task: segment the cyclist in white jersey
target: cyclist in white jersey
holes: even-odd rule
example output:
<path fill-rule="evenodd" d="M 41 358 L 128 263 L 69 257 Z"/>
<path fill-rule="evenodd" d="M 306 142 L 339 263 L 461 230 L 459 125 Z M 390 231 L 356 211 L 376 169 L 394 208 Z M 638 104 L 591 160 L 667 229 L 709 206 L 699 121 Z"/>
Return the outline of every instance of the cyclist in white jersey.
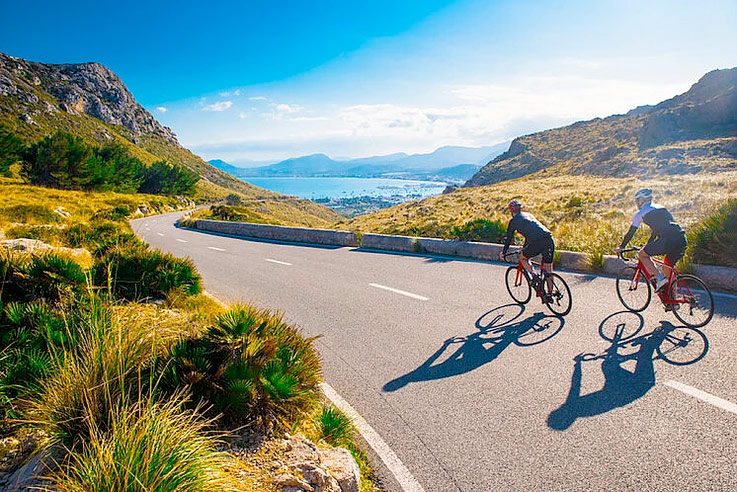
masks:
<path fill-rule="evenodd" d="M 618 255 L 625 248 L 634 235 L 642 221 L 651 228 L 652 233 L 646 245 L 639 252 L 639 258 L 650 274 L 656 278 L 655 288 L 659 291 L 666 287 L 673 266 L 683 257 L 686 247 L 686 239 L 684 231 L 675 221 L 669 211 L 662 206 L 652 203 L 653 193 L 651 189 L 643 188 L 635 192 L 635 199 L 639 209 L 632 221 L 631 226 L 617 250 Z M 663 273 L 659 272 L 650 256 L 665 255 L 666 261 L 663 267 Z"/>

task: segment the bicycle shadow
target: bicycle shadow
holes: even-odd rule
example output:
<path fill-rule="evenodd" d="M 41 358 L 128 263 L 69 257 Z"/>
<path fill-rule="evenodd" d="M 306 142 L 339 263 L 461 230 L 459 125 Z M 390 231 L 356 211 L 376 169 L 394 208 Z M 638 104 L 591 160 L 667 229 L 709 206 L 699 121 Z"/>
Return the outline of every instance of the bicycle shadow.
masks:
<path fill-rule="evenodd" d="M 475 325 L 479 331 L 464 337 L 452 337 L 445 340 L 442 346 L 421 365 L 412 371 L 388 382 L 383 387 L 384 392 L 394 392 L 413 382 L 436 380 L 455 376 L 472 371 L 494 360 L 506 349 L 513 344 L 523 347 L 539 344 L 555 336 L 563 328 L 565 321 L 562 317 L 547 315 L 541 311 L 526 318 L 522 318 L 526 306 L 515 304 L 510 304 L 492 309 L 477 319 Z M 441 357 L 455 344 L 460 344 L 455 350 L 441 361 Z"/>
<path fill-rule="evenodd" d="M 551 429 L 563 431 L 571 427 L 576 420 L 580 418 L 596 416 L 627 405 L 644 396 L 656 384 L 654 361 L 661 360 L 674 365 L 689 365 L 700 361 L 708 351 L 709 346 L 707 337 L 699 329 L 676 326 L 665 320 L 649 334 L 637 336 L 644 326 L 644 319 L 637 313 L 625 311 L 608 316 L 600 325 L 599 330 L 602 337 L 612 343 L 602 354 L 580 354 L 575 357 L 570 389 L 565 402 L 549 414 L 547 424 Z M 582 376 L 582 362 L 601 360 L 601 368 L 604 378 L 604 385 L 600 390 L 581 396 Z M 634 370 L 629 370 L 623 366 L 634 359 L 635 363 Z M 634 348 L 634 352 L 625 352 Z"/>

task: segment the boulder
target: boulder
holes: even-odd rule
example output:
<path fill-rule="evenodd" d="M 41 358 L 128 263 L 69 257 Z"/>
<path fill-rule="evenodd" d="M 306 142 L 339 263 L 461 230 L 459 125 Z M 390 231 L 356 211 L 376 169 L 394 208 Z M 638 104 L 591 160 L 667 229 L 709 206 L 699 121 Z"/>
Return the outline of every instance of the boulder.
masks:
<path fill-rule="evenodd" d="M 319 448 L 312 442 L 301 436 L 288 436 L 282 443 L 282 449 L 284 453 L 283 463 L 285 470 L 273 479 L 274 484 L 284 492 L 295 492 L 299 490 L 314 492 L 358 492 L 360 480 L 360 471 L 357 464 L 348 450 L 343 448 Z"/>
<path fill-rule="evenodd" d="M 358 466 L 350 451 L 344 448 L 333 448 L 331 449 L 320 449 L 319 451 L 322 465 L 338 483 L 341 491 L 346 492 L 358 492 L 360 481 L 360 471 Z"/>

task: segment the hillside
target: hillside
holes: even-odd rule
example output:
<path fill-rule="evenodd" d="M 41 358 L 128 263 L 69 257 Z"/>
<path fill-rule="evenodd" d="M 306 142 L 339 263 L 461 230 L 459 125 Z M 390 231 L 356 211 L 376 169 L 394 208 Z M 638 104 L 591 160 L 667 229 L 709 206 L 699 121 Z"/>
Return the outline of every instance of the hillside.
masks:
<path fill-rule="evenodd" d="M 506 205 L 511 198 L 521 198 L 527 208 L 553 231 L 558 248 L 599 254 L 612 252 L 625 233 L 635 208 L 631 194 L 640 186 L 651 186 L 655 191 L 657 201 L 669 207 L 678 221 L 687 228 L 696 224 L 737 194 L 737 69 L 709 72 L 686 93 L 652 107 L 640 107 L 626 114 L 584 122 L 515 139 L 508 151 L 486 165 L 465 186 L 453 192 L 398 206 L 338 223 L 336 227 L 366 232 L 449 238 L 467 238 L 470 229 L 488 226 L 489 231 L 503 231 L 508 220 Z M 499 221 L 497 225 L 473 221 Z"/>
<path fill-rule="evenodd" d="M 200 202 L 221 199 L 231 193 L 238 193 L 244 202 L 252 202 L 262 210 L 265 202 L 275 202 L 274 207 L 281 210 L 279 222 L 309 225 L 326 225 L 336 220 L 339 216 L 326 207 L 282 195 L 250 185 L 210 165 L 180 145 L 171 129 L 163 126 L 138 103 L 119 77 L 108 68 L 96 63 L 50 65 L 27 61 L 0 53 L 0 124 L 29 143 L 59 131 L 64 131 L 83 138 L 86 142 L 96 145 L 112 142 L 123 144 L 131 154 L 147 164 L 162 159 L 189 169 L 201 177 L 195 198 Z"/>
<path fill-rule="evenodd" d="M 466 187 L 492 184 L 544 170 L 545 175 L 583 174 L 601 176 L 659 176 L 717 172 L 737 169 L 737 67 L 726 70 L 717 70 L 707 73 L 685 93 L 654 106 L 637 108 L 624 115 L 613 115 L 520 137 L 513 141 L 508 151 L 488 163 L 466 183 Z"/>

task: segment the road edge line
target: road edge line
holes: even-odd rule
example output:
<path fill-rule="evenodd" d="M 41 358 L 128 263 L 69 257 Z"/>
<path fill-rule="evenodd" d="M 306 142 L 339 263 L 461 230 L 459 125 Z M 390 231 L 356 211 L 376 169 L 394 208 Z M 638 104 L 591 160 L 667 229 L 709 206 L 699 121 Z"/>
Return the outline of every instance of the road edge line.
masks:
<path fill-rule="evenodd" d="M 399 484 L 403 491 L 408 492 L 424 492 L 424 489 L 389 446 L 383 439 L 357 411 L 328 384 L 322 381 L 319 385 L 323 393 L 334 405 L 351 418 L 356 428 L 366 442 L 380 458 Z"/>
<path fill-rule="evenodd" d="M 666 380 L 663 384 L 677 390 L 710 404 L 721 409 L 732 413 L 737 414 L 737 404 L 734 403 L 680 382 L 673 380 Z"/>

